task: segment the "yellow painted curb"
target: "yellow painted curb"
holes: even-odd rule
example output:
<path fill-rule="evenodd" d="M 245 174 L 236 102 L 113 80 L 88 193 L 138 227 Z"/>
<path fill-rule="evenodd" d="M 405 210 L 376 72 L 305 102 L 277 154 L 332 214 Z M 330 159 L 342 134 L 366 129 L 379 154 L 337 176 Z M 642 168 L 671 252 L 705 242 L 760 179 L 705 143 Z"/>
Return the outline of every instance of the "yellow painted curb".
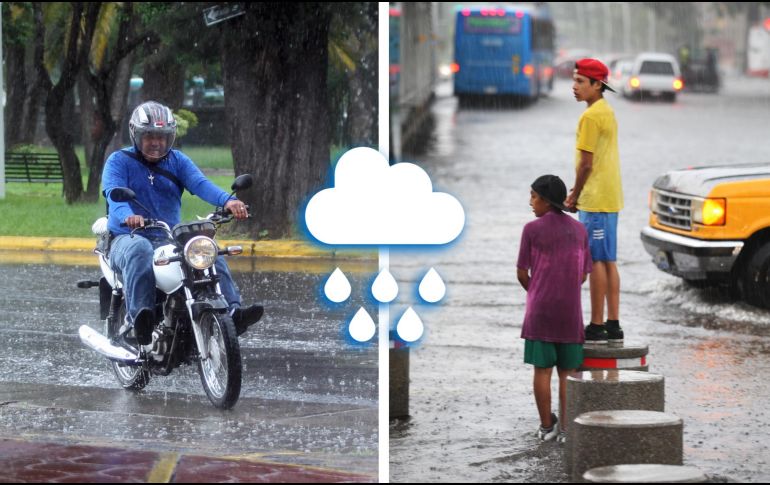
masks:
<path fill-rule="evenodd" d="M 170 452 L 171 453 L 160 453 L 159 460 L 147 476 L 147 483 L 170 483 L 180 457 L 179 454 Z"/>
<path fill-rule="evenodd" d="M 220 247 L 239 245 L 243 247 L 243 255 L 250 256 L 276 258 L 329 259 L 377 260 L 378 255 L 376 250 L 359 250 L 351 249 L 339 250 L 332 248 L 323 248 L 315 246 L 307 242 L 294 240 L 266 241 L 234 240 L 217 240 Z M 83 251 L 92 252 L 95 246 L 95 239 L 77 238 L 49 237 L 0 236 L 0 250 L 66 251 Z"/>

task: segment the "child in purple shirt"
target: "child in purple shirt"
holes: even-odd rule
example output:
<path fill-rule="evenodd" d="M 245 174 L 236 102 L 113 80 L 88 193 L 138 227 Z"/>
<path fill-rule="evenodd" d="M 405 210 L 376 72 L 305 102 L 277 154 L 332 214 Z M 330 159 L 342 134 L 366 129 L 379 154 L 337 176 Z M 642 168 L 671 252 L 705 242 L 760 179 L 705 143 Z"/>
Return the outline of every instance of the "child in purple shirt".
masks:
<path fill-rule="evenodd" d="M 591 260 L 587 232 L 582 224 L 563 212 L 565 208 L 562 204 L 567 194 L 565 183 L 558 177 L 553 175 L 540 176 L 532 185 L 530 203 L 537 219 L 525 225 L 522 234 L 517 267 L 517 278 L 527 292 L 526 312 L 521 337 L 525 339 L 525 363 L 535 365 L 533 385 L 536 403 L 541 421 L 537 436 L 544 442 L 558 437 L 561 442 L 565 437 L 563 424 L 560 432 L 556 415 L 551 412 L 551 379 L 553 367 L 557 367 L 559 378 L 560 415 L 563 423 L 566 399 L 566 378 L 582 364 L 584 336 L 581 300 L 581 287 L 591 269 Z"/>

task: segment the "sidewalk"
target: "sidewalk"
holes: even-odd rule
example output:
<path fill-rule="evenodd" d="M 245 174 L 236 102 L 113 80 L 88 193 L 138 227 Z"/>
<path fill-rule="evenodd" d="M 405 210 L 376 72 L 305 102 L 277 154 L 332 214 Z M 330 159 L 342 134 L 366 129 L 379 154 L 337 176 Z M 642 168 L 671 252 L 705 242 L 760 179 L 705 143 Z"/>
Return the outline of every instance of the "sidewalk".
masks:
<path fill-rule="evenodd" d="M 340 483 L 351 482 L 377 482 L 377 477 L 348 473 L 343 471 L 309 466 L 277 463 L 262 459 L 257 455 L 229 456 L 208 456 L 171 452 L 139 451 L 116 447 L 50 443 L 7 439 L 0 439 L 0 482 L 50 482 L 93 483 L 117 482 L 162 483 L 289 483 L 314 482 Z"/>

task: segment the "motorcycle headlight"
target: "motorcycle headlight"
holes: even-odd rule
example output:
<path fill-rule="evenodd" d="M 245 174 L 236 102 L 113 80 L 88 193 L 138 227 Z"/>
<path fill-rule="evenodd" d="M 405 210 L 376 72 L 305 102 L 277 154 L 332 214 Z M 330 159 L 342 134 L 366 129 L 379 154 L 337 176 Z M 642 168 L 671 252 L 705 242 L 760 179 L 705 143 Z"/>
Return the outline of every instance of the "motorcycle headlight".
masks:
<path fill-rule="evenodd" d="M 187 262 L 194 268 L 198 270 L 202 270 L 207 269 L 214 265 L 218 252 L 218 247 L 212 239 L 204 236 L 198 236 L 193 238 L 185 245 L 184 252 L 184 256 Z"/>

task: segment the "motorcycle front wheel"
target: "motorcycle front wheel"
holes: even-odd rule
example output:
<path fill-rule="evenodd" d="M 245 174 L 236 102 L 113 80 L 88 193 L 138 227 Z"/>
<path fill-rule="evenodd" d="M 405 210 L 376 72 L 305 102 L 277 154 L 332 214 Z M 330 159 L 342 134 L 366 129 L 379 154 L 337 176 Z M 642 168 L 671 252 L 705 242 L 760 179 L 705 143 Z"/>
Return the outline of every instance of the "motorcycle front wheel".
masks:
<path fill-rule="evenodd" d="M 111 361 L 111 367 L 116 378 L 123 388 L 134 391 L 143 390 L 150 380 L 150 373 L 141 366 L 131 366 Z M 108 324 L 107 333 L 110 339 L 116 335 L 125 317 L 126 311 L 125 300 L 121 305 L 118 316 L 112 323 L 112 325 Z"/>
<path fill-rule="evenodd" d="M 202 336 L 207 346 L 207 355 L 202 355 L 198 363 L 198 368 L 204 390 L 212 403 L 219 409 L 229 409 L 233 407 L 239 398 L 241 386 L 242 368 L 240 349 L 234 324 L 231 317 L 225 313 L 217 313 L 209 311 L 203 313 L 200 322 Z"/>

